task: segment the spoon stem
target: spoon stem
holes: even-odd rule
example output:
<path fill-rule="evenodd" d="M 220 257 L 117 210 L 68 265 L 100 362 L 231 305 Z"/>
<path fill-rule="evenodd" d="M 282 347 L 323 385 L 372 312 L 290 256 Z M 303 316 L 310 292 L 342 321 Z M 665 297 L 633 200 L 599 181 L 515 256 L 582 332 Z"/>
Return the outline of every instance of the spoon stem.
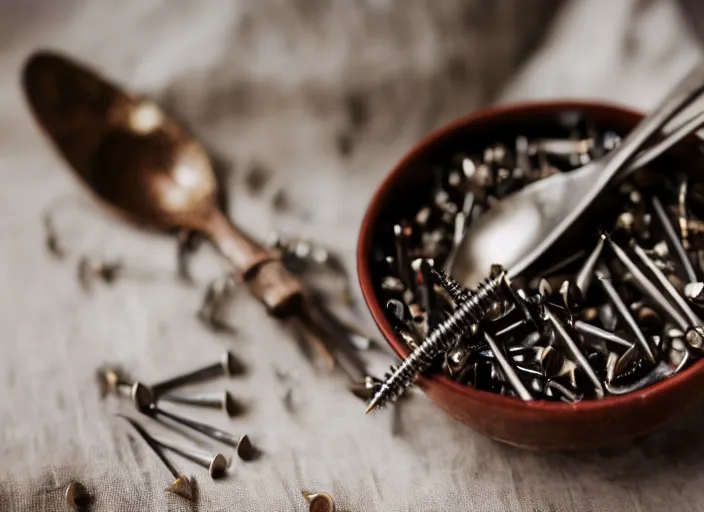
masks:
<path fill-rule="evenodd" d="M 268 251 L 252 240 L 237 227 L 221 212 L 217 212 L 208 220 L 206 233 L 213 243 L 241 276 L 244 281 L 248 284 L 253 295 L 263 302 L 271 313 L 277 315 L 284 315 L 290 312 L 295 303 L 300 300 L 303 291 L 301 282 L 289 273 L 274 253 Z"/>

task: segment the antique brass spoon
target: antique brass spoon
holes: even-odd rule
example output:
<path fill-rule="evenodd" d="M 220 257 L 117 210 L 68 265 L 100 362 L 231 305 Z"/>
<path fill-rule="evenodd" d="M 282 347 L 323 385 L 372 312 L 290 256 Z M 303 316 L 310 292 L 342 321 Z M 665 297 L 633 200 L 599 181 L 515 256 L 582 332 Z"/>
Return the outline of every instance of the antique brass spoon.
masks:
<path fill-rule="evenodd" d="M 218 207 L 218 184 L 209 158 L 203 146 L 151 101 L 120 89 L 84 66 L 54 52 L 42 51 L 31 55 L 23 70 L 23 85 L 27 100 L 36 119 L 83 184 L 112 212 L 129 221 L 142 226 L 168 232 L 199 232 L 206 236 L 232 264 L 242 280 L 247 283 L 253 295 L 263 302 L 272 315 L 290 318 L 299 331 L 303 332 L 322 365 L 331 370 L 339 360 L 320 340 L 325 334 L 312 318 L 315 313 L 305 299 L 301 282 L 285 269 L 278 255 L 256 243 L 235 226 Z"/>

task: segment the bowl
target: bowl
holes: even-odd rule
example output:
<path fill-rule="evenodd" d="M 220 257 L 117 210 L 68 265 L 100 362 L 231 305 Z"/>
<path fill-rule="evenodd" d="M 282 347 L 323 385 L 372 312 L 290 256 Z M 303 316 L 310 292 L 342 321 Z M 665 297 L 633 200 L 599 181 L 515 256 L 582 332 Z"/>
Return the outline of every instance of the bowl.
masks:
<path fill-rule="evenodd" d="M 519 399 L 479 390 L 456 382 L 440 374 L 421 375 L 416 382 L 434 403 L 452 417 L 476 431 L 498 441 L 523 448 L 537 450 L 561 450 L 591 448 L 625 441 L 655 430 L 700 401 L 704 393 L 704 360 L 700 360 L 681 372 L 659 383 L 627 395 L 606 397 L 602 400 L 587 400 L 573 404 L 544 401 L 523 402 Z M 398 356 L 405 358 L 411 351 L 396 334 L 385 316 L 377 285 L 378 279 L 374 265 L 375 253 L 384 226 L 415 211 L 427 196 L 432 180 L 432 164 L 438 157 L 453 150 L 482 148 L 503 135 L 547 135 L 558 126 L 558 122 L 582 112 L 599 127 L 625 136 L 644 116 L 626 108 L 600 103 L 571 101 L 536 102 L 486 108 L 453 122 L 430 134 L 407 153 L 384 180 L 374 195 L 362 222 L 357 249 L 357 270 L 364 299 L 380 331 Z M 694 167 L 688 170 L 685 162 L 694 155 L 694 138 L 689 138 L 652 165 L 657 170 L 685 169 L 692 173 L 701 173 Z"/>

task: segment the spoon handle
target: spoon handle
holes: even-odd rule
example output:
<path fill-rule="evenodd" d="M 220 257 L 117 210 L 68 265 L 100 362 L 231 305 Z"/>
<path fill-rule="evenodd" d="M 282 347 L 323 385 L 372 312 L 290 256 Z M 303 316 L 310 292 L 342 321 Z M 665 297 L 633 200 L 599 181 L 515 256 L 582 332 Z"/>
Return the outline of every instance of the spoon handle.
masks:
<path fill-rule="evenodd" d="M 637 152 L 670 120 L 678 113 L 682 111 L 700 97 L 704 88 L 704 65 L 698 64 L 667 96 L 654 111 L 639 123 L 622 142 L 620 146 L 607 155 L 594 185 L 584 193 L 577 204 L 534 249 L 513 266 L 509 271 L 509 275 L 513 277 L 521 273 L 550 247 L 577 219 L 618 172 L 629 163 Z"/>
<path fill-rule="evenodd" d="M 241 276 L 242 280 L 248 284 L 253 295 L 263 302 L 269 311 L 276 315 L 286 314 L 302 294 L 302 283 L 287 271 L 276 254 L 263 248 L 238 229 L 227 217 L 220 212 L 216 212 L 209 220 L 207 227 L 207 234 L 213 243 Z"/>

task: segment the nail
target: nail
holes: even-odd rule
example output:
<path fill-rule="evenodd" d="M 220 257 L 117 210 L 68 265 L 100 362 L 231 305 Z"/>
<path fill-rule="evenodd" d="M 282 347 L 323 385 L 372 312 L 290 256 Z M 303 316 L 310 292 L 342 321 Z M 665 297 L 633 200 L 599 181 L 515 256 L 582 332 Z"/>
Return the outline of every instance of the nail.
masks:
<path fill-rule="evenodd" d="M 165 490 L 166 491 L 177 495 L 189 501 L 194 500 L 194 490 L 193 485 L 188 477 L 175 466 L 165 455 L 160 448 L 158 444 L 150 434 L 136 421 L 124 415 L 118 414 L 121 417 L 129 422 L 132 426 L 164 464 L 175 479 Z"/>
<path fill-rule="evenodd" d="M 492 337 L 484 330 L 484 338 L 493 354 L 497 362 L 512 388 L 523 401 L 531 401 L 534 399 L 518 376 L 515 370 Z"/>
<path fill-rule="evenodd" d="M 554 349 L 552 346 L 548 345 L 540 350 L 539 359 L 540 364 L 546 377 L 549 379 L 556 377 L 564 365 L 565 359 L 564 355 L 560 352 Z"/>
<path fill-rule="evenodd" d="M 645 331 L 650 333 L 661 332 L 663 325 L 662 319 L 659 313 L 653 309 L 647 306 L 641 306 L 635 311 L 636 319 L 639 324 Z"/>
<path fill-rule="evenodd" d="M 679 325 L 682 330 L 686 330 L 688 323 L 671 305 L 665 297 L 634 263 L 620 247 L 611 240 L 607 239 L 612 249 L 617 257 L 626 267 L 632 275 L 636 283 L 647 296 L 652 300 L 674 321 Z"/>
<path fill-rule="evenodd" d="M 635 253 L 656 278 L 662 287 L 685 315 L 691 324 L 697 326 L 702 325 L 702 321 L 693 311 L 689 306 L 686 301 L 677 291 L 672 284 L 657 266 L 653 262 L 639 245 L 634 242 L 632 244 Z"/>
<path fill-rule="evenodd" d="M 66 503 L 72 510 L 77 511 L 85 510 L 91 503 L 91 497 L 86 488 L 79 481 L 71 481 L 67 486 L 64 493 Z"/>
<path fill-rule="evenodd" d="M 609 297 L 611 302 L 615 307 L 618 314 L 626 324 L 631 332 L 636 337 L 636 342 L 644 356 L 654 365 L 656 360 L 651 347 L 649 343 L 646 339 L 640 328 L 620 296 L 612 284 L 610 278 L 605 275 L 602 271 L 597 271 L 596 275 L 600 281 L 604 290 Z"/>
<path fill-rule="evenodd" d="M 222 454 L 218 453 L 214 455 L 198 450 L 183 447 L 170 441 L 151 436 L 155 443 L 161 447 L 172 451 L 186 458 L 207 469 L 212 479 L 217 479 L 226 476 L 228 464 L 226 459 Z"/>
<path fill-rule="evenodd" d="M 680 183 L 678 190 L 678 201 L 677 205 L 678 215 L 678 222 L 680 229 L 683 249 L 688 250 L 689 248 L 689 241 L 687 204 L 688 188 L 688 179 L 685 177 Z"/>
<path fill-rule="evenodd" d="M 648 374 L 630 384 L 620 386 L 614 385 L 610 382 L 606 382 L 606 388 L 609 393 L 613 395 L 622 395 L 634 392 L 664 380 L 677 373 L 680 368 L 674 368 L 661 360 Z"/>
<path fill-rule="evenodd" d="M 597 398 L 604 398 L 604 393 L 602 383 L 589 364 L 585 357 L 579 349 L 577 345 L 571 337 L 562 323 L 552 312 L 547 306 L 545 309 L 548 320 L 562 340 L 578 365 L 583 370 L 594 386 Z"/>
<path fill-rule="evenodd" d="M 310 493 L 305 491 L 301 493 L 309 505 L 309 512 L 335 512 L 335 504 L 333 498 L 327 493 Z"/>
<path fill-rule="evenodd" d="M 689 282 L 697 282 L 696 274 L 692 265 L 679 238 L 675 232 L 673 227 L 665 210 L 660 201 L 657 197 L 653 197 L 651 201 L 653 209 L 660 223 L 664 230 L 669 243 L 670 248 L 674 251 L 684 271 Z"/>
<path fill-rule="evenodd" d="M 619 336 L 614 333 L 585 322 L 579 320 L 574 322 L 574 327 L 579 333 L 589 335 L 625 348 L 631 348 L 632 343 Z"/>
<path fill-rule="evenodd" d="M 635 344 L 620 356 L 618 360 L 614 369 L 614 378 L 617 378 L 621 377 L 625 370 L 630 369 L 639 364 L 641 360 L 641 356 Z"/>
<path fill-rule="evenodd" d="M 600 236 L 596 246 L 592 251 L 578 272 L 575 281 L 576 287 L 578 288 L 582 295 L 583 300 L 586 299 L 588 290 L 592 280 L 597 263 L 603 251 L 604 243 L 604 238 Z"/>
<path fill-rule="evenodd" d="M 408 245 L 407 228 L 403 227 L 399 224 L 395 224 L 393 229 L 395 243 L 397 268 L 399 276 L 406 289 L 412 290 L 413 282 L 411 274 L 411 267 L 408 258 Z"/>
<path fill-rule="evenodd" d="M 692 282 L 686 284 L 684 290 L 685 297 L 694 304 L 698 306 L 704 306 L 704 282 Z"/>
<path fill-rule="evenodd" d="M 583 297 L 580 289 L 570 280 L 565 280 L 561 285 L 559 291 L 570 325 L 573 323 L 573 315 L 572 310 L 580 307 L 583 301 Z"/>
<path fill-rule="evenodd" d="M 546 396 L 550 397 L 558 395 L 561 401 L 568 403 L 576 403 L 582 400 L 583 396 L 574 392 L 558 382 L 550 380 L 549 379 L 544 388 L 544 392 Z"/>
<path fill-rule="evenodd" d="M 240 374 L 244 372 L 244 368 L 241 364 L 229 350 L 223 354 L 220 362 L 211 364 L 193 371 L 171 378 L 153 385 L 151 389 L 156 397 L 169 390 L 185 385 L 221 376 L 227 376 L 231 377 Z"/>
<path fill-rule="evenodd" d="M 214 427 L 179 416 L 159 408 L 153 403 L 153 395 L 147 387 L 138 382 L 133 385 L 132 392 L 132 396 L 133 402 L 138 410 L 143 413 L 150 416 L 160 415 L 182 425 L 235 448 L 239 457 L 244 460 L 249 460 L 256 454 L 249 438 L 246 434 L 238 438 L 230 433 Z"/>
<path fill-rule="evenodd" d="M 616 367 L 619 361 L 620 357 L 617 353 L 613 352 L 609 352 L 606 363 L 606 383 L 612 382 L 616 374 Z"/>
<path fill-rule="evenodd" d="M 188 405 L 199 407 L 206 407 L 220 409 L 226 412 L 228 416 L 232 417 L 242 412 L 243 408 L 232 396 L 227 390 L 222 392 L 185 393 L 169 392 L 158 397 L 158 401 Z"/>

